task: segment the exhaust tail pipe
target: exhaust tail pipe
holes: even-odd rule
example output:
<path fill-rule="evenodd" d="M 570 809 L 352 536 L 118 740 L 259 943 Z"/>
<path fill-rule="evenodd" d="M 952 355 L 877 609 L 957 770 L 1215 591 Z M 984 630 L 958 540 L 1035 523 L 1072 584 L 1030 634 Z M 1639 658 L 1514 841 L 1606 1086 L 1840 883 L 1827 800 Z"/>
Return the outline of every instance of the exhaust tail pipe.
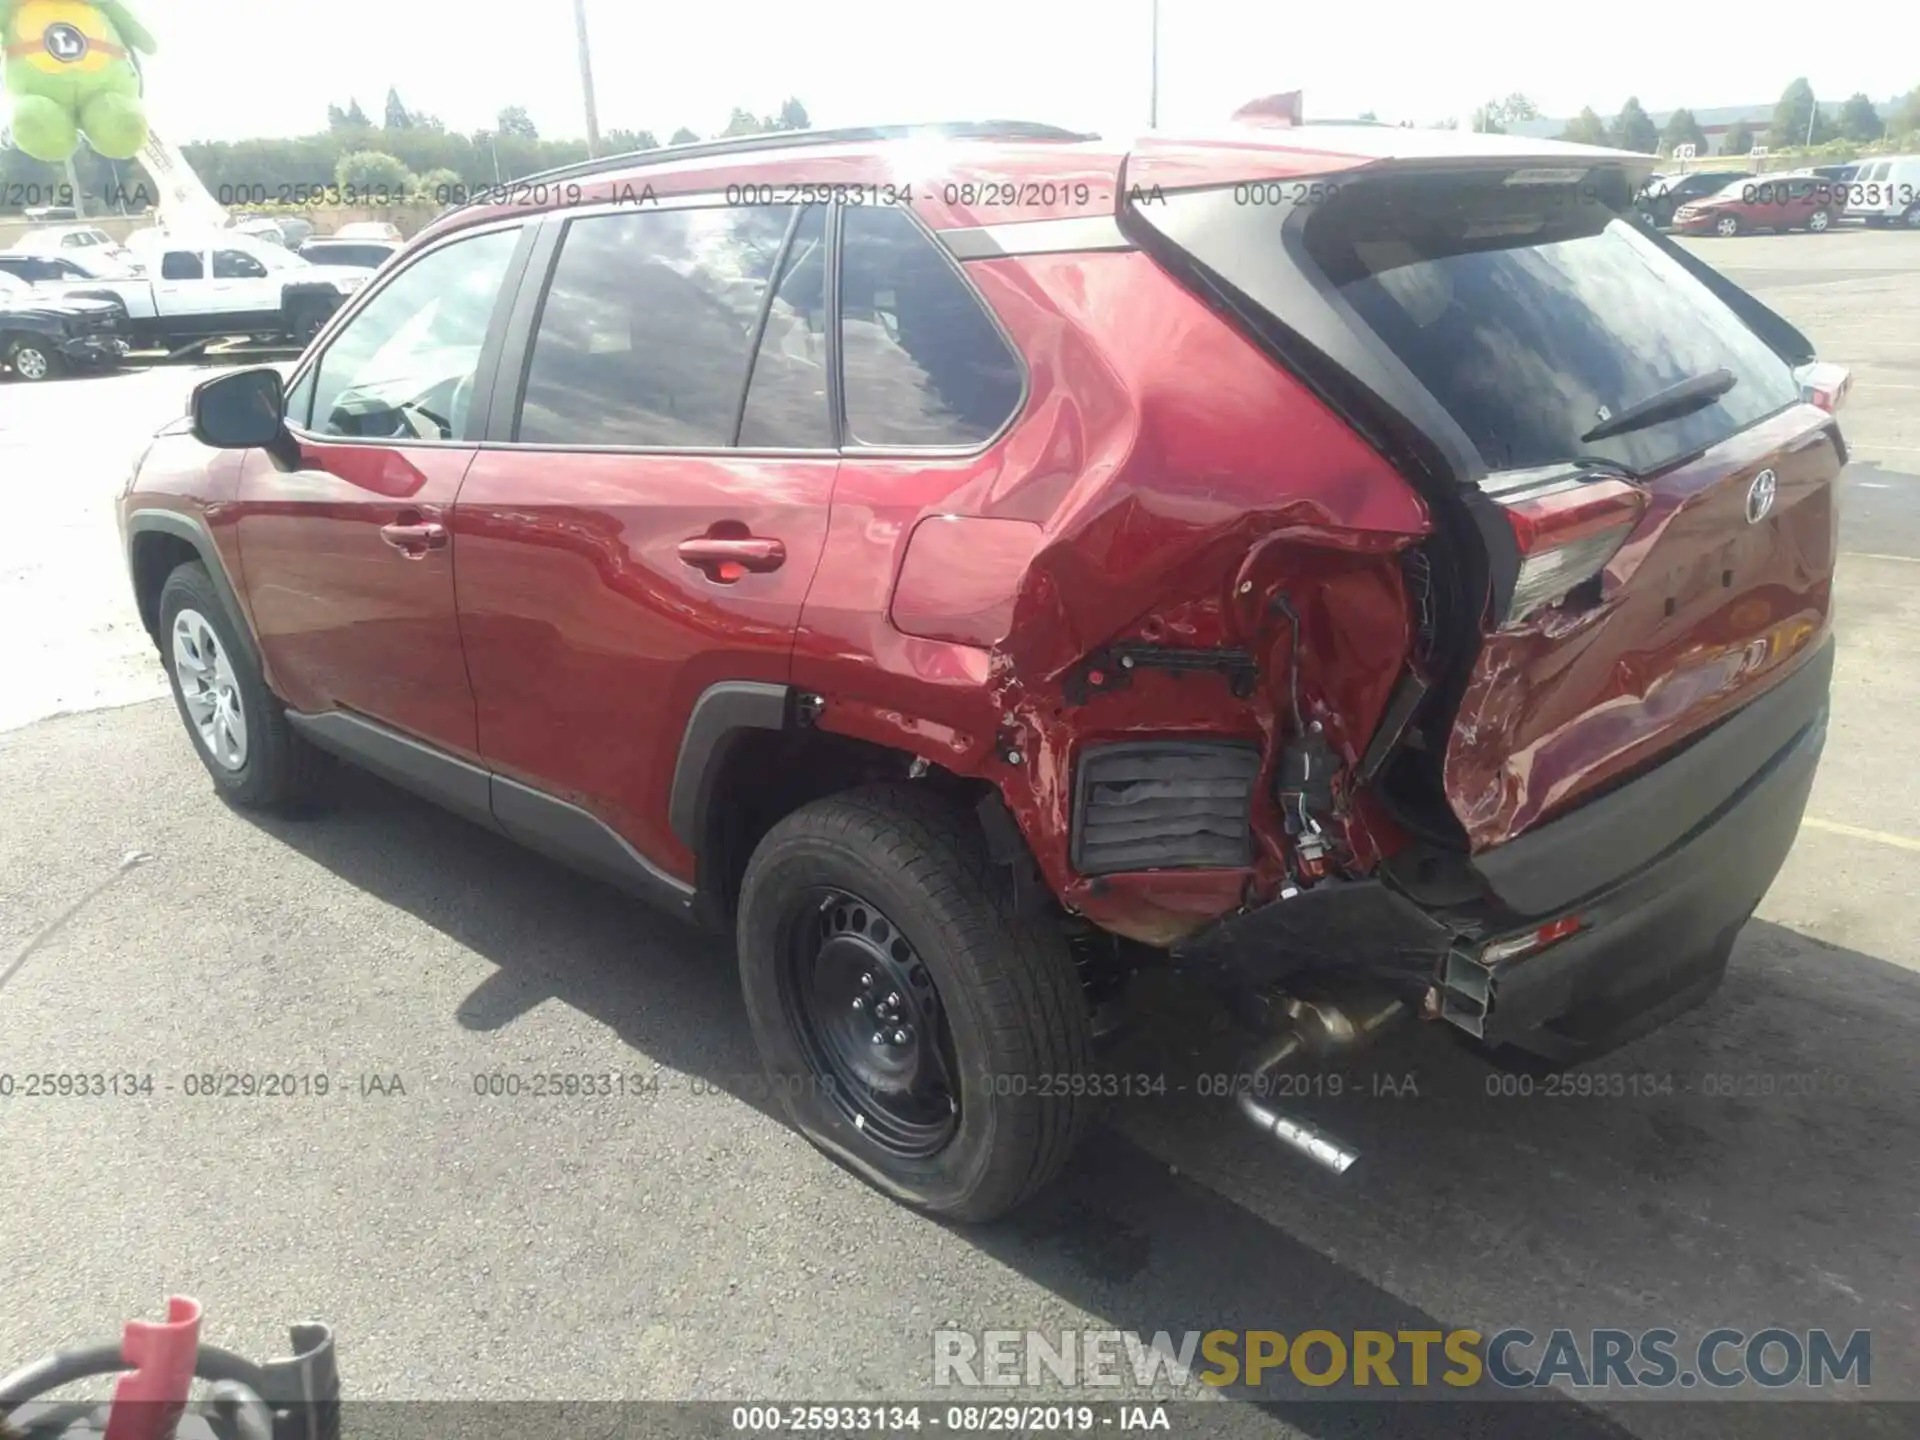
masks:
<path fill-rule="evenodd" d="M 1303 1054 L 1319 1060 L 1358 1049 L 1407 1012 L 1406 1004 L 1397 997 L 1374 995 L 1349 1005 L 1327 1000 L 1292 998 L 1284 1005 L 1289 1031 L 1251 1055 L 1242 1072 L 1249 1076 L 1246 1088 L 1237 1095 L 1238 1108 L 1258 1129 L 1334 1174 L 1344 1174 L 1359 1158 L 1357 1152 L 1319 1128 L 1264 1104 L 1262 1099 L 1274 1074 Z"/>

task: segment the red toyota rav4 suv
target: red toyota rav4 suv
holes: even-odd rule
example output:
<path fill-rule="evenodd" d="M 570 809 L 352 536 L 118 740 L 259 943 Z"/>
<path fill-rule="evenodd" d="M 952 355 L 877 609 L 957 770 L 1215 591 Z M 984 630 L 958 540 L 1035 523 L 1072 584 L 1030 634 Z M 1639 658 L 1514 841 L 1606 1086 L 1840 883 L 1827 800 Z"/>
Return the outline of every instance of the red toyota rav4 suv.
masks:
<path fill-rule="evenodd" d="M 331 322 L 290 374 L 241 370 L 207 382 L 142 460 L 121 505 L 134 586 L 200 758 L 234 804 L 274 805 L 310 786 L 320 750 L 352 759 L 504 833 L 735 933 L 750 1024 L 793 1121 L 818 1144 L 903 1200 L 964 1219 L 1005 1212 L 1058 1169 L 1104 1087 L 1092 1045 L 1128 968 L 1170 951 L 1272 1019 L 1253 1072 L 1371 1034 L 1407 1011 L 1558 1064 L 1598 1052 L 1702 997 L 1791 846 L 1826 730 L 1840 390 L 1793 327 L 1627 214 L 1649 157 L 1510 137 L 1315 126 L 1118 143 L 1035 125 L 1007 124 L 777 135 L 651 152 L 553 173 L 442 217 Z M 1337 1140 L 1267 1107 L 1249 1082 L 1241 1105 L 1269 1133 L 1338 1171 L 1353 1159 Z"/>

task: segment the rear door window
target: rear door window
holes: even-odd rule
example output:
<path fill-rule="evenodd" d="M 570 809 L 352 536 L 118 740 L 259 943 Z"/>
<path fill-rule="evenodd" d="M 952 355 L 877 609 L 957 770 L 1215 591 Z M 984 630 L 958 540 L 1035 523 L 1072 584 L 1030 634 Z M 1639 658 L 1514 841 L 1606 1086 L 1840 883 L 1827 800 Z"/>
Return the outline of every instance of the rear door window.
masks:
<path fill-rule="evenodd" d="M 791 206 L 734 206 L 708 209 L 643 210 L 579 217 L 568 224 L 535 335 L 516 437 L 521 443 L 646 448 L 706 448 L 732 445 L 765 295 L 795 211 Z"/>
<path fill-rule="evenodd" d="M 161 278 L 167 280 L 197 280 L 205 277 L 204 261 L 197 252 L 169 251 L 162 257 Z"/>
<path fill-rule="evenodd" d="M 738 442 L 741 446 L 786 449 L 831 449 L 834 443 L 829 405 L 826 293 L 825 209 L 813 204 L 803 214 L 795 228 L 767 314 L 742 413 Z"/>
<path fill-rule="evenodd" d="M 1304 230 L 1306 251 L 1351 310 L 1453 418 L 1491 471 L 1528 468 L 1595 454 L 1648 472 L 1715 443 L 1798 400 L 1790 368 L 1721 301 L 1608 206 L 1564 190 L 1424 177 L 1347 188 L 1311 213 Z M 1702 409 L 1592 442 L 1582 437 L 1614 416 L 1681 383 L 1723 368 L 1733 376 L 1733 387 Z"/>
<path fill-rule="evenodd" d="M 1020 406 L 1025 377 L 1015 354 L 951 260 L 901 209 L 877 207 L 848 207 L 842 225 L 841 321 L 845 414 L 850 442 L 887 447 L 979 446 L 999 430 Z"/>
<path fill-rule="evenodd" d="M 221 248 L 213 253 L 213 278 L 220 279 L 261 278 L 269 274 L 266 266 L 254 256 L 242 251 Z"/>

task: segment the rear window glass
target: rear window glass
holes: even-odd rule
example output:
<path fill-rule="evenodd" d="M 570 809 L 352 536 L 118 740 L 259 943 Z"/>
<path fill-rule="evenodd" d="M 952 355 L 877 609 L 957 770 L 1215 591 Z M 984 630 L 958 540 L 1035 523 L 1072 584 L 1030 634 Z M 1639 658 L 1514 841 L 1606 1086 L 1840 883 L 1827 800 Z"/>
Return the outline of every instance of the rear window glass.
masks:
<path fill-rule="evenodd" d="M 1571 190 L 1427 177 L 1349 188 L 1314 212 L 1304 228 L 1307 251 L 1347 304 L 1462 428 L 1491 472 L 1555 464 L 1579 455 L 1599 456 L 1647 471 L 1720 441 L 1799 398 L 1790 368 L 1724 304 L 1613 209 Z M 1722 369 L 1734 376 L 1731 388 L 1701 409 L 1593 441 L 1582 437 L 1611 419 L 1683 382 Z"/>

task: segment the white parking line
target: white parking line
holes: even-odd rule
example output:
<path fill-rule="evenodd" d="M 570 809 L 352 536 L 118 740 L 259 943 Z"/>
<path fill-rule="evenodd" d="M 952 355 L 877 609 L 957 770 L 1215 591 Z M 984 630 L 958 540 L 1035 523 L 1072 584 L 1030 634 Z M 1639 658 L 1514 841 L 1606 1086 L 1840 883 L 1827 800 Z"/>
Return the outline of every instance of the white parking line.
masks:
<path fill-rule="evenodd" d="M 1896 848 L 1920 852 L 1920 840 L 1888 832 L 1853 826 L 1811 817 L 1803 817 L 1802 828 L 1875 842 Z"/>

